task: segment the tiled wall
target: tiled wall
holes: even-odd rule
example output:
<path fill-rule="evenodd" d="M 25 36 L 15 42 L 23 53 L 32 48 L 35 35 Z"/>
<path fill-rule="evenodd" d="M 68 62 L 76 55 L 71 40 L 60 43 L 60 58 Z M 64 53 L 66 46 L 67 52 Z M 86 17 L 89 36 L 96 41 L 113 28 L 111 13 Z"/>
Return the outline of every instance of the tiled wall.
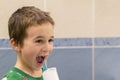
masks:
<path fill-rule="evenodd" d="M 95 39 L 89 38 L 56 38 L 54 44 L 55 47 L 52 54 L 49 57 L 47 64 L 48 67 L 57 67 L 58 72 L 60 79 L 61 80 L 120 80 L 120 75 L 119 77 L 120 69 L 120 63 L 119 65 L 120 57 L 120 38 L 118 37 L 114 38 L 110 37 L 112 38 L 93 38 Z M 4 74 L 15 64 L 16 57 L 16 53 L 11 49 L 9 44 L 8 39 L 0 39 L 0 80 Z"/>
<path fill-rule="evenodd" d="M 8 38 L 8 33 L 7 28 L 8 20 L 11 14 L 17 9 L 23 6 L 35 6 L 43 10 L 48 11 L 55 21 L 55 37 L 60 38 L 67 38 L 86 37 L 119 37 L 120 35 L 120 14 L 120 0 L 51 0 L 53 1 L 49 0 L 1 0 L 0 3 L 0 24 L 0 38 Z M 12 4 L 7 4 L 9 3 L 14 3 Z"/>
<path fill-rule="evenodd" d="M 53 52 L 50 56 L 48 62 L 48 67 L 54 66 L 57 67 L 60 79 L 61 80 L 120 80 L 120 75 L 119 77 L 120 71 L 120 19 L 120 0 L 51 0 L 8 0 L 1 0 L 0 3 L 0 11 L 1 9 L 0 16 L 1 19 L 0 24 L 0 80 L 4 74 L 15 64 L 16 56 L 16 54 L 10 47 L 8 39 L 7 27 L 7 22 L 9 17 L 14 10 L 19 7 L 29 5 L 36 6 L 42 9 L 50 12 L 52 17 L 54 18 L 56 24 L 55 27 L 55 47 Z M 14 3 L 12 4 L 7 5 L 9 4 L 8 3 Z"/>
<path fill-rule="evenodd" d="M 120 37 L 115 37 L 117 38 L 113 37 L 115 38 L 96 38 L 95 41 L 94 57 L 94 62 L 95 66 L 94 64 L 95 69 L 94 67 L 95 71 L 94 69 L 95 73 L 95 80 L 120 80 L 120 75 L 119 77 L 120 69 L 120 61 L 119 63 L 120 59 Z"/>

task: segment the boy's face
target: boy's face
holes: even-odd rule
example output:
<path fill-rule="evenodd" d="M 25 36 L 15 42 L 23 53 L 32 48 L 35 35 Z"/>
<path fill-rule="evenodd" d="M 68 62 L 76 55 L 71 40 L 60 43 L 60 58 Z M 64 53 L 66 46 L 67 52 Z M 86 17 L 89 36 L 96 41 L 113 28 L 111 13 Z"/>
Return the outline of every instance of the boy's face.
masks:
<path fill-rule="evenodd" d="M 48 57 L 48 56 L 52 50 L 53 48 L 53 40 L 54 36 L 53 25 L 52 25 L 49 23 L 44 23 L 46 24 L 32 26 L 28 28 L 26 32 L 27 34 L 26 38 L 23 41 L 23 45 L 24 46 L 20 47 L 20 53 L 17 55 L 19 55 L 19 59 L 21 62 L 21 64 L 20 65 L 25 67 L 27 68 L 40 69 L 42 66 L 44 62 Z"/>

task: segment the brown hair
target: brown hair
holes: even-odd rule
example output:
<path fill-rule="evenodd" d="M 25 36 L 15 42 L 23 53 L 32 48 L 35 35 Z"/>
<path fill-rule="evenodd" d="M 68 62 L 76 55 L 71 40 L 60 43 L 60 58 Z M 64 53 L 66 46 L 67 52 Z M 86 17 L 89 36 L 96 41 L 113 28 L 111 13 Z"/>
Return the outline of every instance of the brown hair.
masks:
<path fill-rule="evenodd" d="M 54 21 L 53 20 L 49 15 L 49 13 L 41 10 L 40 9 L 33 6 L 28 6 L 20 8 L 13 13 L 10 18 L 8 22 L 8 26 L 9 34 L 10 39 L 11 39 L 13 38 L 15 42 L 16 43 L 21 45 L 21 46 L 23 45 L 23 41 L 26 35 L 26 29 L 31 26 L 38 24 L 41 25 L 41 24 L 49 22 L 50 23 L 53 25 L 54 25 Z"/>

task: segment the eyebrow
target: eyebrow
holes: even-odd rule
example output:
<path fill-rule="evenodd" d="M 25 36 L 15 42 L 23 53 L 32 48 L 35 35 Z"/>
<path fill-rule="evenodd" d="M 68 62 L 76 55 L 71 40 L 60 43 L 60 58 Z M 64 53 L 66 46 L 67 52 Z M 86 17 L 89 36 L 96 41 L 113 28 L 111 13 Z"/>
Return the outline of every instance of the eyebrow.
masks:
<path fill-rule="evenodd" d="M 37 38 L 44 38 L 44 36 L 36 36 L 38 37 L 34 37 Z M 54 38 L 54 36 L 49 37 L 52 38 Z"/>

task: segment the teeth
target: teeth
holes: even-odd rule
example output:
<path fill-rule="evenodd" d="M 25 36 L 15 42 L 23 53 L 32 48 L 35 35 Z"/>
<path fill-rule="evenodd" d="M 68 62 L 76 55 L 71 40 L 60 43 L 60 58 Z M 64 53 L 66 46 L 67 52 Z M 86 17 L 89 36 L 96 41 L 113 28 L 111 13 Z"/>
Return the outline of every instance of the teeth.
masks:
<path fill-rule="evenodd" d="M 37 62 L 39 63 L 43 63 L 44 61 L 44 56 L 39 56 L 37 57 L 36 58 Z"/>

